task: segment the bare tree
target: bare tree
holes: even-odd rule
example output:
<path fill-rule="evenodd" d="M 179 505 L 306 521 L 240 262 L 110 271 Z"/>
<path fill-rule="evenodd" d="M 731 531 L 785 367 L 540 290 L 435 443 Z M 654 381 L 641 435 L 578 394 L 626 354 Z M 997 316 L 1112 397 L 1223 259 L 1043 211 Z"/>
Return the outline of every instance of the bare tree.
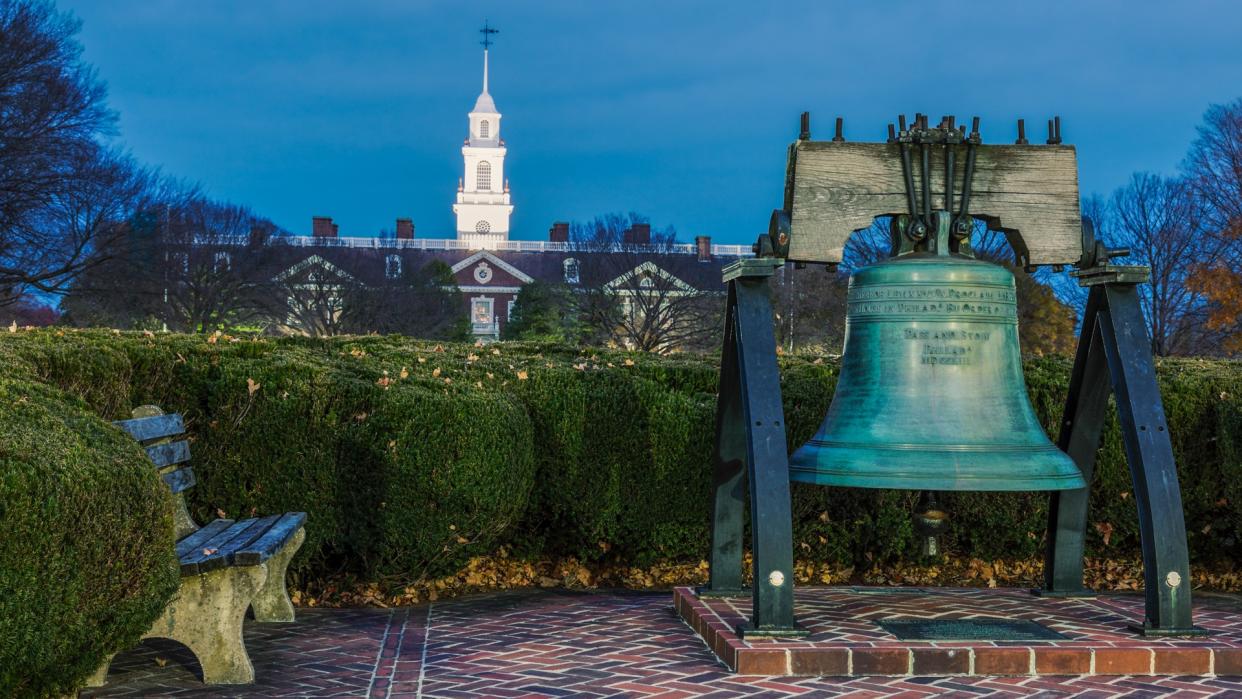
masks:
<path fill-rule="evenodd" d="M 287 300 L 283 315 L 277 310 L 277 322 L 285 331 L 316 337 L 330 337 L 345 333 L 344 310 L 346 297 L 357 283 L 351 279 L 339 276 L 331 271 L 314 265 L 304 270 L 295 267 L 292 274 L 279 280 L 279 297 Z"/>
<path fill-rule="evenodd" d="M 163 273 L 163 295 L 170 327 L 191 332 L 204 332 L 256 323 L 262 319 L 270 301 L 271 283 L 258 271 L 266 250 L 265 242 L 275 229 L 273 224 L 259 218 L 246 207 L 194 197 L 181 206 L 167 208 L 159 237 L 161 258 L 156 265 Z"/>
<path fill-rule="evenodd" d="M 1200 265 L 1213 265 L 1219 258 L 1223 248 L 1201 231 L 1201 211 L 1185 181 L 1139 172 L 1133 176 L 1129 184 L 1115 192 L 1110 203 L 1114 231 L 1121 243 L 1131 248 L 1131 259 L 1151 268 L 1151 282 L 1139 287 L 1154 354 L 1162 355 L 1191 353 L 1202 347 L 1205 313 L 1205 298 L 1189 283 L 1194 270 Z"/>
<path fill-rule="evenodd" d="M 723 295 L 698 288 L 688 281 L 696 275 L 697 256 L 676 249 L 676 232 L 671 228 L 636 236 L 635 230 L 649 230 L 646 219 L 632 213 L 627 215 L 610 214 L 571 226 L 570 236 L 574 249 L 583 253 L 581 272 L 583 283 L 582 291 L 575 296 L 580 316 L 592 332 L 594 339 L 646 352 L 665 353 L 683 349 L 702 349 L 714 346 L 719 342 L 723 304 Z"/>
<path fill-rule="evenodd" d="M 87 266 L 102 259 L 94 253 L 122 231 L 118 225 L 137 207 L 148 176 L 127 157 L 110 151 L 99 140 L 112 133 L 115 116 L 106 106 L 104 85 L 81 59 L 81 47 L 75 39 L 80 24 L 68 14 L 57 12 L 49 0 L 0 0 L 0 304 L 12 303 L 28 292 L 59 293 Z"/>
<path fill-rule="evenodd" d="M 1205 295 L 1210 305 L 1207 320 L 1208 328 L 1222 334 L 1226 350 L 1237 352 L 1242 351 L 1242 98 L 1225 105 L 1214 105 L 1209 108 L 1183 166 L 1188 186 L 1195 198 L 1202 218 L 1201 232 L 1220 248 L 1219 258 L 1213 264 L 1205 261 L 1197 266 L 1191 284 L 1195 290 Z"/>
<path fill-rule="evenodd" d="M 340 328 L 352 334 L 376 333 L 385 334 L 398 334 L 428 339 L 465 341 L 470 333 L 468 317 L 463 313 L 463 301 L 450 267 L 442 261 L 434 260 L 418 270 L 406 270 L 399 264 L 395 272 L 378 283 L 366 284 L 355 282 L 345 285 L 341 301 Z"/>
<path fill-rule="evenodd" d="M 193 332 L 261 325 L 271 302 L 271 286 L 265 264 L 272 250 L 266 244 L 276 227 L 242 206 L 210 201 L 191 188 L 168 187 L 160 205 L 148 207 L 123 227 L 123 236 L 98 247 L 89 267 L 77 278 L 64 302 L 68 322 L 81 325 L 105 325 L 124 328 L 153 327 Z"/>

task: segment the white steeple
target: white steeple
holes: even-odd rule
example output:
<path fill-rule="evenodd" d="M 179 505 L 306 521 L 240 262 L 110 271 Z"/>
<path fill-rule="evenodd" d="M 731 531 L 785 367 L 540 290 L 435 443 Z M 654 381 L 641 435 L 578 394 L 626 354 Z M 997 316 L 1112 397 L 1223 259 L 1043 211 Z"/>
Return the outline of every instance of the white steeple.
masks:
<path fill-rule="evenodd" d="M 492 248 L 496 242 L 508 240 L 509 218 L 513 208 L 504 174 L 504 160 L 507 150 L 500 136 L 501 117 L 488 90 L 488 50 L 492 42 L 490 36 L 498 31 L 485 24 L 482 30 L 484 51 L 483 89 L 469 115 L 469 134 L 462 148 L 464 172 L 453 209 L 457 217 L 457 237 L 480 249 Z"/>

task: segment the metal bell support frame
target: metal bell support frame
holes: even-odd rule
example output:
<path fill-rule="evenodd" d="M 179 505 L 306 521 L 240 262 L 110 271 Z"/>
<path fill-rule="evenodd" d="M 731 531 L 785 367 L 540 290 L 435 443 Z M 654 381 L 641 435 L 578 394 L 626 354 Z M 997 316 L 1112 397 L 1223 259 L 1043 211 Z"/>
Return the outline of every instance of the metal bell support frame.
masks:
<path fill-rule="evenodd" d="M 1147 267 L 1109 265 L 1109 257 L 1129 253 L 1107 249 L 1095 240 L 1089 220 L 1083 218 L 1072 275 L 1090 291 L 1057 447 L 1077 465 L 1086 487 L 1051 491 L 1045 588 L 1035 594 L 1069 597 L 1091 595 L 1083 586 L 1083 558 L 1090 485 L 1110 389 L 1115 395 L 1140 523 L 1146 594 L 1145 620 L 1134 628 L 1146 636 L 1201 635 L 1192 622 L 1190 573 L 1180 492 L 1150 348 L 1135 286 L 1148 280 Z M 805 235 L 791 247 L 810 253 L 789 254 L 799 206 L 795 161 L 827 148 L 809 141 L 809 118 L 804 114 L 800 139 L 790 149 L 785 208 L 774 213 L 770 230 L 755 246 L 757 257 L 732 264 L 723 271 L 728 292 L 717 410 L 710 582 L 698 592 L 702 596 L 752 595 L 751 623 L 739 632 L 745 636 L 798 636 L 806 633 L 795 623 L 793 601 L 793 550 L 789 484 L 790 478 L 768 280 L 787 258 L 835 263 L 841 250 Z M 925 238 L 945 225 L 943 210 L 932 212 L 927 137 L 943 138 L 956 130 L 949 117 L 933 130 L 918 116 L 911 129 L 890 130 L 889 145 L 899 143 L 908 212 L 902 224 L 912 240 Z M 979 193 L 980 209 L 969 206 L 979 128 L 976 120 L 969 137 L 957 131 L 968 146 L 966 174 L 955 224 L 1002 210 L 1012 223 L 1027 214 L 1015 204 Z M 1019 263 L 1061 264 L 1056 256 L 1067 249 L 1063 224 L 1059 243 L 1051 233 L 1046 240 L 1012 238 Z M 743 585 L 743 514 L 747 498 L 751 509 L 754 584 L 748 591 Z M 918 204 L 908 142 L 910 133 L 921 145 L 922 208 Z M 953 210 L 953 148 L 947 143 L 944 205 Z M 1050 122 L 1048 145 L 1060 146 L 1059 119 Z M 891 212 L 890 203 L 876 203 L 876 216 Z M 1065 198 L 1077 207 L 1076 164 L 1074 188 Z M 897 149 L 875 150 L 882 158 L 894 155 Z M 833 146 L 843 141 L 839 119 Z M 1019 121 L 1019 145 L 1029 149 Z M 819 172 L 834 172 L 820 163 Z"/>

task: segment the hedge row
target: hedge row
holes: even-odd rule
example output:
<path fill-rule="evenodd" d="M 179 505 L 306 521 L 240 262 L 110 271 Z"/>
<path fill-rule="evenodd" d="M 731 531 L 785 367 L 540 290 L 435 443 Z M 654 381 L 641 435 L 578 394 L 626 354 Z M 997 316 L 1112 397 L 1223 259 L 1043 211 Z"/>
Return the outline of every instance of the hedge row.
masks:
<path fill-rule="evenodd" d="M 148 629 L 176 589 L 180 573 L 170 544 L 173 534 L 171 497 L 138 444 L 101 420 L 79 400 L 33 379 L 29 369 L 9 356 L 0 356 L 0 696 L 53 696 L 68 693 L 110 654 L 133 643 Z"/>
<path fill-rule="evenodd" d="M 532 344 L 446 345 L 383 337 L 278 340 L 31 330 L 0 339 L 0 348 L 29 362 L 40 379 L 80 397 L 107 418 L 125 414 L 132 406 L 150 401 L 188 416 L 200 486 L 191 493 L 192 510 L 199 518 L 301 509 L 309 512 L 308 539 L 293 568 L 305 581 L 348 571 L 370 579 L 398 581 L 455 571 L 470 556 L 505 546 L 518 553 L 649 563 L 656 560 L 697 560 L 706 556 L 716 357 L 665 358 Z M 1225 564 L 1242 555 L 1242 492 L 1242 363 L 1182 360 L 1161 362 L 1159 375 L 1181 475 L 1194 563 Z M 794 491 L 795 534 L 799 556 L 838 563 L 896 562 L 916 556 L 909 515 L 914 495 L 907 492 L 830 489 L 796 485 Z M 1027 558 L 1043 551 L 1046 495 L 961 493 L 945 498 L 954 523 L 945 548 L 983 558 Z M 1105 431 L 1093 494 L 1088 553 L 1116 558 L 1138 554 L 1139 541 L 1130 482 L 1114 418 Z M 835 386 L 837 364 L 811 358 L 784 358 L 781 374 L 791 449 L 806 440 L 819 425 Z M 1046 358 L 1026 364 L 1031 399 L 1045 425 L 1057 423 L 1070 367 L 1064 359 Z"/>

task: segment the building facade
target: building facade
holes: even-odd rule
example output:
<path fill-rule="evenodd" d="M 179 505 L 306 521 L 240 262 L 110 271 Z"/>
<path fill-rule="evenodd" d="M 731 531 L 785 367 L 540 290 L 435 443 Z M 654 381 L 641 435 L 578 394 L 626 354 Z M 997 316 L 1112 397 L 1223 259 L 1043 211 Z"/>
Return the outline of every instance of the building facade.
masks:
<path fill-rule="evenodd" d="M 722 292 L 721 271 L 725 264 L 750 254 L 749 246 L 713 245 L 708 236 L 698 236 L 693 244 L 652 244 L 649 224 L 634 224 L 613 244 L 603 246 L 571 241 L 569 223 L 553 222 L 544 240 L 512 239 L 510 221 L 514 209 L 505 172 L 506 145 L 502 137 L 501 115 L 489 90 L 489 55 L 485 43 L 482 90 L 468 114 L 468 133 L 462 148 L 463 170 L 453 207 L 457 229 L 452 237 L 430 238 L 416 237 L 413 219 L 397 218 L 395 238 L 344 237 L 330 217 L 314 216 L 310 234 L 274 237 L 266 245 L 283 247 L 278 278 L 288 279 L 296 275 L 317 279 L 339 279 L 341 284 L 374 283 L 401 278 L 438 260 L 449 267 L 464 299 L 472 333 L 481 339 L 499 338 L 512 314 L 521 286 L 537 281 L 567 285 L 571 289 L 611 289 L 620 295 L 630 282 L 647 279 L 684 288 L 685 292 Z M 399 313 L 417 313 L 419 309 L 393 309 Z M 299 331 L 294 323 L 288 330 Z"/>

